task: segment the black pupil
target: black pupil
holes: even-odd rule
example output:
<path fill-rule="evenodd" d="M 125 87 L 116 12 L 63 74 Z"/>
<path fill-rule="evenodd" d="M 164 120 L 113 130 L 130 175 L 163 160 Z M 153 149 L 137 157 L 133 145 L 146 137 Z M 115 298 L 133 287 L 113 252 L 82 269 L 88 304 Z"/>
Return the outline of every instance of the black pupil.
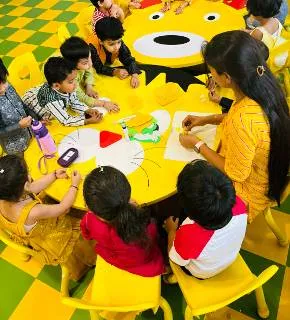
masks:
<path fill-rule="evenodd" d="M 153 14 L 152 19 L 158 19 L 160 17 L 157 13 L 156 15 L 154 15 Z"/>
<path fill-rule="evenodd" d="M 215 16 L 211 15 L 209 17 L 208 15 L 208 20 L 213 21 L 211 20 L 215 20 Z"/>

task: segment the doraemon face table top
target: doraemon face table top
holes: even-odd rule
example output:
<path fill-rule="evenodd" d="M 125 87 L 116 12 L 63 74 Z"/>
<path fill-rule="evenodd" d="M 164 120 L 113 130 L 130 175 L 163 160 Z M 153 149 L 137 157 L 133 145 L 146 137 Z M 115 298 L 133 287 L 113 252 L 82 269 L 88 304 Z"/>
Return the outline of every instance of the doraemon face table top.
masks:
<path fill-rule="evenodd" d="M 245 24 L 241 10 L 237 10 L 221 2 L 214 2 L 203 0 L 196 0 L 179 15 L 174 14 L 174 9 L 181 3 L 178 1 L 173 2 L 171 10 L 165 13 L 160 12 L 162 4 L 153 5 L 143 9 L 133 11 L 132 15 L 126 18 L 124 23 L 125 31 L 124 40 L 126 44 L 130 49 L 133 55 L 139 63 L 165 66 L 177 68 L 191 66 L 201 64 L 203 60 L 200 52 L 203 41 L 208 41 L 215 35 L 222 32 L 244 28 Z"/>

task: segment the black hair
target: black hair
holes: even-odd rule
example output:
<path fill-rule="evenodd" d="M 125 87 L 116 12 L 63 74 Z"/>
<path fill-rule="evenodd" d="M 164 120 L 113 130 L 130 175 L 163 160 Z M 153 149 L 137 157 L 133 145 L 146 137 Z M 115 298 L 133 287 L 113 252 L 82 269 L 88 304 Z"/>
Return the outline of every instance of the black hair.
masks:
<path fill-rule="evenodd" d="M 95 6 L 97 8 L 99 8 L 99 3 L 98 2 L 102 3 L 104 0 L 90 0 L 90 1 L 94 7 Z"/>
<path fill-rule="evenodd" d="M 122 38 L 124 34 L 124 31 L 122 23 L 117 18 L 111 17 L 104 17 L 97 22 L 95 26 L 95 32 L 98 38 L 102 41 L 109 40 L 107 39 L 113 40 L 117 40 Z"/>
<path fill-rule="evenodd" d="M 248 12 L 254 16 L 259 16 L 265 18 L 270 18 L 275 16 L 279 13 L 282 2 L 282 0 L 248 0 L 247 3 L 247 8 Z"/>
<path fill-rule="evenodd" d="M 215 36 L 203 49 L 203 53 L 206 64 L 214 68 L 218 74 L 227 73 L 244 95 L 252 99 L 258 103 L 262 109 L 269 123 L 270 129 L 270 140 L 271 138 L 268 166 L 269 178 L 269 186 L 267 196 L 271 199 L 276 200 L 279 206 L 281 194 L 286 186 L 290 160 L 290 122 L 288 105 L 282 90 L 274 76 L 269 69 L 264 58 L 264 54 L 261 50 L 261 42 L 253 38 L 247 33 L 243 31 L 228 31 Z M 263 66 L 264 70 L 261 76 L 258 72 L 258 66 Z"/>
<path fill-rule="evenodd" d="M 7 80 L 7 76 L 9 75 L 8 71 L 3 62 L 1 58 L 0 59 L 0 83 L 5 83 Z"/>
<path fill-rule="evenodd" d="M 75 68 L 72 63 L 62 57 L 50 57 L 47 61 L 44 66 L 44 74 L 47 81 L 50 86 L 51 86 L 55 83 L 61 83 L 66 79 L 68 75 L 72 73 L 72 72 Z"/>
<path fill-rule="evenodd" d="M 0 158 L 0 200 L 10 201 L 11 202 L 15 202 L 19 200 L 23 193 L 25 184 L 28 180 L 28 171 L 27 166 L 23 158 L 15 155 L 7 155 Z"/>
<path fill-rule="evenodd" d="M 232 219 L 232 209 L 235 203 L 235 191 L 232 182 L 227 176 L 204 160 L 195 160 L 185 166 L 179 175 L 177 185 L 178 197 L 186 215 L 204 228 L 214 230 L 221 228 L 227 224 Z"/>
<path fill-rule="evenodd" d="M 82 39 L 78 37 L 73 36 L 65 40 L 65 42 L 61 45 L 60 50 L 63 57 L 71 62 L 74 65 L 75 69 L 80 59 L 85 59 L 89 58 L 90 50 L 90 48 L 88 44 Z"/>
<path fill-rule="evenodd" d="M 108 166 L 104 166 L 95 169 L 87 176 L 84 182 L 83 193 L 85 201 L 90 211 L 106 221 L 114 227 L 122 240 L 126 243 L 137 243 L 145 247 L 148 245 L 149 240 L 146 234 L 146 228 L 150 221 L 150 217 L 146 211 L 130 203 L 131 191 L 131 187 L 125 175 L 115 168 Z"/>

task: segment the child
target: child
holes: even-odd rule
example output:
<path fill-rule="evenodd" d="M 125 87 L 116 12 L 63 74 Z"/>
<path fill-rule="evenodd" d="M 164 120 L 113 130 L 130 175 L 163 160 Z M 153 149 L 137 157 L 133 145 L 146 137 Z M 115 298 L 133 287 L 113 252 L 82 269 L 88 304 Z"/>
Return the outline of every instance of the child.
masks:
<path fill-rule="evenodd" d="M 74 68 L 78 70 L 77 75 L 77 81 L 78 85 L 76 90 L 77 98 L 83 103 L 90 107 L 103 107 L 110 112 L 118 112 L 119 108 L 117 104 L 109 101 L 98 100 L 98 95 L 93 89 L 94 78 L 91 71 L 92 63 L 91 59 L 90 48 L 88 44 L 82 39 L 78 37 L 70 37 L 61 45 L 60 50 L 62 55 L 65 59 L 69 60 Z"/>
<path fill-rule="evenodd" d="M 176 14 L 180 14 L 183 13 L 184 9 L 191 4 L 191 0 L 183 0 L 181 4 L 179 5 L 175 11 Z M 164 6 L 163 6 L 160 11 L 163 12 L 169 11 L 171 8 L 171 2 L 174 2 L 175 0 L 167 0 L 164 2 Z"/>
<path fill-rule="evenodd" d="M 14 155 L 10 155 L 0 158 L 0 227 L 5 229 L 11 234 L 11 238 L 17 242 L 30 247 L 36 251 L 36 259 L 45 264 L 57 265 L 63 263 L 69 268 L 72 279 L 77 280 L 87 271 L 88 267 L 94 265 L 95 261 L 95 255 L 92 247 L 89 242 L 83 241 L 80 235 L 80 228 L 78 219 L 66 215 L 73 204 L 78 190 L 78 186 L 81 180 L 80 174 L 75 170 L 71 177 L 71 186 L 59 204 L 46 205 L 41 203 L 39 199 L 32 194 L 42 192 L 57 179 L 68 178 L 64 169 L 59 169 L 37 180 L 32 182 L 29 176 L 27 166 L 24 160 Z"/>
<path fill-rule="evenodd" d="M 283 42 L 283 38 L 281 38 L 281 34 L 283 27 L 279 20 L 275 17 L 279 12 L 281 6 L 282 0 L 247 0 L 247 9 L 249 13 L 260 25 L 251 31 L 249 31 L 252 36 L 257 39 L 263 41 L 266 45 L 270 50 Z"/>
<path fill-rule="evenodd" d="M 168 233 L 168 246 L 170 259 L 177 264 L 185 268 L 185 272 L 202 279 L 209 278 L 221 272 L 229 266 L 236 258 L 239 252 L 242 242 L 244 238 L 247 224 L 247 217 L 245 204 L 235 195 L 235 191 L 230 179 L 207 162 L 203 160 L 196 160 L 191 163 L 187 164 L 179 175 L 177 185 L 178 195 L 187 217 L 178 229 L 178 218 L 174 221 L 172 216 L 165 221 L 165 226 Z"/>
<path fill-rule="evenodd" d="M 93 5 L 95 8 L 92 19 L 92 29 L 94 34 L 95 32 L 95 26 L 98 21 L 104 17 L 113 17 L 118 19 L 122 22 L 124 21 L 124 17 L 125 17 L 123 10 L 111 0 L 90 0 Z"/>
<path fill-rule="evenodd" d="M 150 222 L 150 218 L 147 213 L 130 200 L 131 194 L 131 187 L 125 175 L 113 167 L 105 166 L 94 169 L 85 179 L 83 191 L 85 201 L 90 211 L 84 216 L 81 222 L 81 228 L 84 239 L 93 239 L 97 241 L 95 249 L 98 254 L 109 263 L 119 268 L 138 275 L 149 277 L 160 275 L 164 270 L 163 258 L 160 250 L 157 244 L 157 228 L 155 224 Z"/>
<path fill-rule="evenodd" d="M 95 110 L 90 110 L 78 100 L 75 92 L 77 85 L 76 80 L 77 76 L 77 72 L 71 64 L 62 57 L 50 57 L 44 66 L 44 72 L 47 82 L 40 86 L 31 89 L 24 94 L 23 101 L 42 118 L 44 117 L 49 118 L 54 117 L 62 124 L 66 126 L 78 126 L 86 124 L 99 123 L 102 119 L 102 114 Z M 70 106 L 72 110 L 78 113 L 80 115 L 74 116 L 70 115 L 66 109 Z"/>
<path fill-rule="evenodd" d="M 96 24 L 95 29 L 97 37 L 92 35 L 88 41 L 90 44 L 93 67 L 95 68 L 97 73 L 109 76 L 115 76 L 123 80 L 131 75 L 131 79 L 130 81 L 131 87 L 135 88 L 139 86 L 139 80 L 138 76 L 141 72 L 136 63 L 129 50 L 122 40 L 124 32 L 122 24 L 118 19 L 111 17 L 104 17 Z M 115 68 L 107 65 L 113 63 L 117 57 L 124 66 L 123 68 Z"/>

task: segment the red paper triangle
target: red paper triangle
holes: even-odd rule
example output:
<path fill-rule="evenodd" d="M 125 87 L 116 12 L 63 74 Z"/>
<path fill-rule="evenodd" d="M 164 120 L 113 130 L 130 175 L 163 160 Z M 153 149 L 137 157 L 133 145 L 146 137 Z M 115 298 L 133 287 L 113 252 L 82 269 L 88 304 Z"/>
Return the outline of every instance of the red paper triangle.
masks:
<path fill-rule="evenodd" d="M 101 148 L 105 148 L 109 146 L 122 139 L 122 135 L 115 133 L 107 131 L 101 131 L 100 134 L 100 146 Z"/>
<path fill-rule="evenodd" d="M 161 4 L 163 2 L 160 0 L 143 0 L 141 3 L 141 9 L 143 9 L 157 4 Z"/>

